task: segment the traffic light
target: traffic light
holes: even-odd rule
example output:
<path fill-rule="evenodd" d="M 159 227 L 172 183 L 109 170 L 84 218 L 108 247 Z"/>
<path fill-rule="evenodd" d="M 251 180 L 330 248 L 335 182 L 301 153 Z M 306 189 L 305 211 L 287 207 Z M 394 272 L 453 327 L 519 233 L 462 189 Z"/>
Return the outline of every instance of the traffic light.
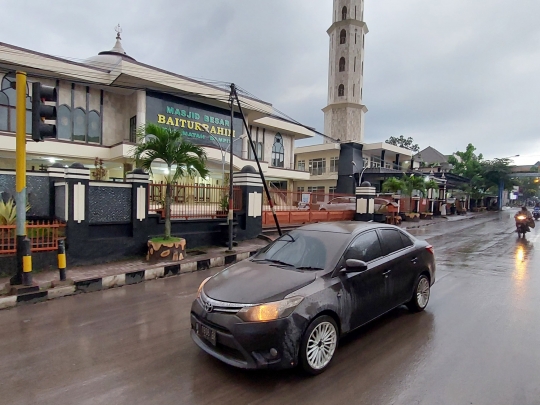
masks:
<path fill-rule="evenodd" d="M 45 86 L 38 82 L 34 82 L 32 86 L 32 139 L 36 142 L 40 142 L 44 140 L 43 138 L 56 138 L 56 125 L 46 124 L 44 120 L 52 120 L 56 121 L 57 115 L 56 108 L 57 107 L 45 104 L 45 102 L 56 102 L 57 98 L 57 92 L 55 87 Z"/>

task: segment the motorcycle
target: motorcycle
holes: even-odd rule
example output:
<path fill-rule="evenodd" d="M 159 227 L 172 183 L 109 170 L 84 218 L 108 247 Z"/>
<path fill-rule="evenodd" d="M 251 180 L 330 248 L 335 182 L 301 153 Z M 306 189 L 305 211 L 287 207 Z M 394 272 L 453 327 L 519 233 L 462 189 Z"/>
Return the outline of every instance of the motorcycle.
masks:
<path fill-rule="evenodd" d="M 539 207 L 535 207 L 534 211 L 533 212 L 533 216 L 535 220 L 536 220 L 540 219 L 540 209 Z"/>
<path fill-rule="evenodd" d="M 526 232 L 530 231 L 528 223 L 528 220 L 526 215 L 518 215 L 516 218 L 516 232 L 518 233 L 518 237 L 522 237 L 521 236 L 525 237 Z"/>

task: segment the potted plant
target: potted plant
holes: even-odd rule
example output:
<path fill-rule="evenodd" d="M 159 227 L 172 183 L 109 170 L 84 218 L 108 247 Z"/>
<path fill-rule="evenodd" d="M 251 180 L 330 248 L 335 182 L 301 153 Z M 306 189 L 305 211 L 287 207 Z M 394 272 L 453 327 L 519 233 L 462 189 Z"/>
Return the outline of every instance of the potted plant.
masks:
<path fill-rule="evenodd" d="M 132 155 L 138 167 L 152 173 L 152 164 L 160 162 L 165 163 L 167 170 L 165 178 L 166 188 L 164 205 L 165 215 L 165 222 L 164 233 L 161 237 L 151 238 L 148 242 L 148 249 L 147 260 L 153 262 L 161 260 L 181 260 L 185 257 L 186 239 L 171 236 L 171 185 L 182 177 L 198 175 L 204 178 L 209 174 L 206 165 L 206 155 L 203 148 L 186 140 L 181 130 L 170 127 L 164 127 L 150 123 L 138 129 L 137 136 L 138 142 L 133 151 Z"/>

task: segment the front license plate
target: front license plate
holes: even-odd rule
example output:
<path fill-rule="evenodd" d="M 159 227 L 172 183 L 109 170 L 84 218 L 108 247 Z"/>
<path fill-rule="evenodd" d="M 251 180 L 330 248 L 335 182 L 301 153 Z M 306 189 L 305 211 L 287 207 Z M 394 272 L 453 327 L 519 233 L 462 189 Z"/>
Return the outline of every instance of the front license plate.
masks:
<path fill-rule="evenodd" d="M 197 321 L 195 325 L 196 329 L 196 332 L 199 336 L 208 341 L 213 345 L 215 346 L 216 344 L 216 331 L 198 322 Z"/>

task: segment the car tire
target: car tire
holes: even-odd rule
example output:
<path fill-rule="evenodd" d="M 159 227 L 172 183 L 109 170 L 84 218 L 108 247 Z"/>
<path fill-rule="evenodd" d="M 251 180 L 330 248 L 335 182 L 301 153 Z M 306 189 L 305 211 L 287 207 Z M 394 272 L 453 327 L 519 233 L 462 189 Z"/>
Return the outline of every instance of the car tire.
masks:
<path fill-rule="evenodd" d="M 301 341 L 300 350 L 300 363 L 304 371 L 311 375 L 318 375 L 327 369 L 330 365 L 338 345 L 339 335 L 339 330 L 336 323 L 332 317 L 324 315 L 316 318 L 308 327 Z"/>
<path fill-rule="evenodd" d="M 426 308 L 429 301 L 430 295 L 430 281 L 426 275 L 422 274 L 419 277 L 416 283 L 412 298 L 406 305 L 411 312 L 421 312 Z"/>

